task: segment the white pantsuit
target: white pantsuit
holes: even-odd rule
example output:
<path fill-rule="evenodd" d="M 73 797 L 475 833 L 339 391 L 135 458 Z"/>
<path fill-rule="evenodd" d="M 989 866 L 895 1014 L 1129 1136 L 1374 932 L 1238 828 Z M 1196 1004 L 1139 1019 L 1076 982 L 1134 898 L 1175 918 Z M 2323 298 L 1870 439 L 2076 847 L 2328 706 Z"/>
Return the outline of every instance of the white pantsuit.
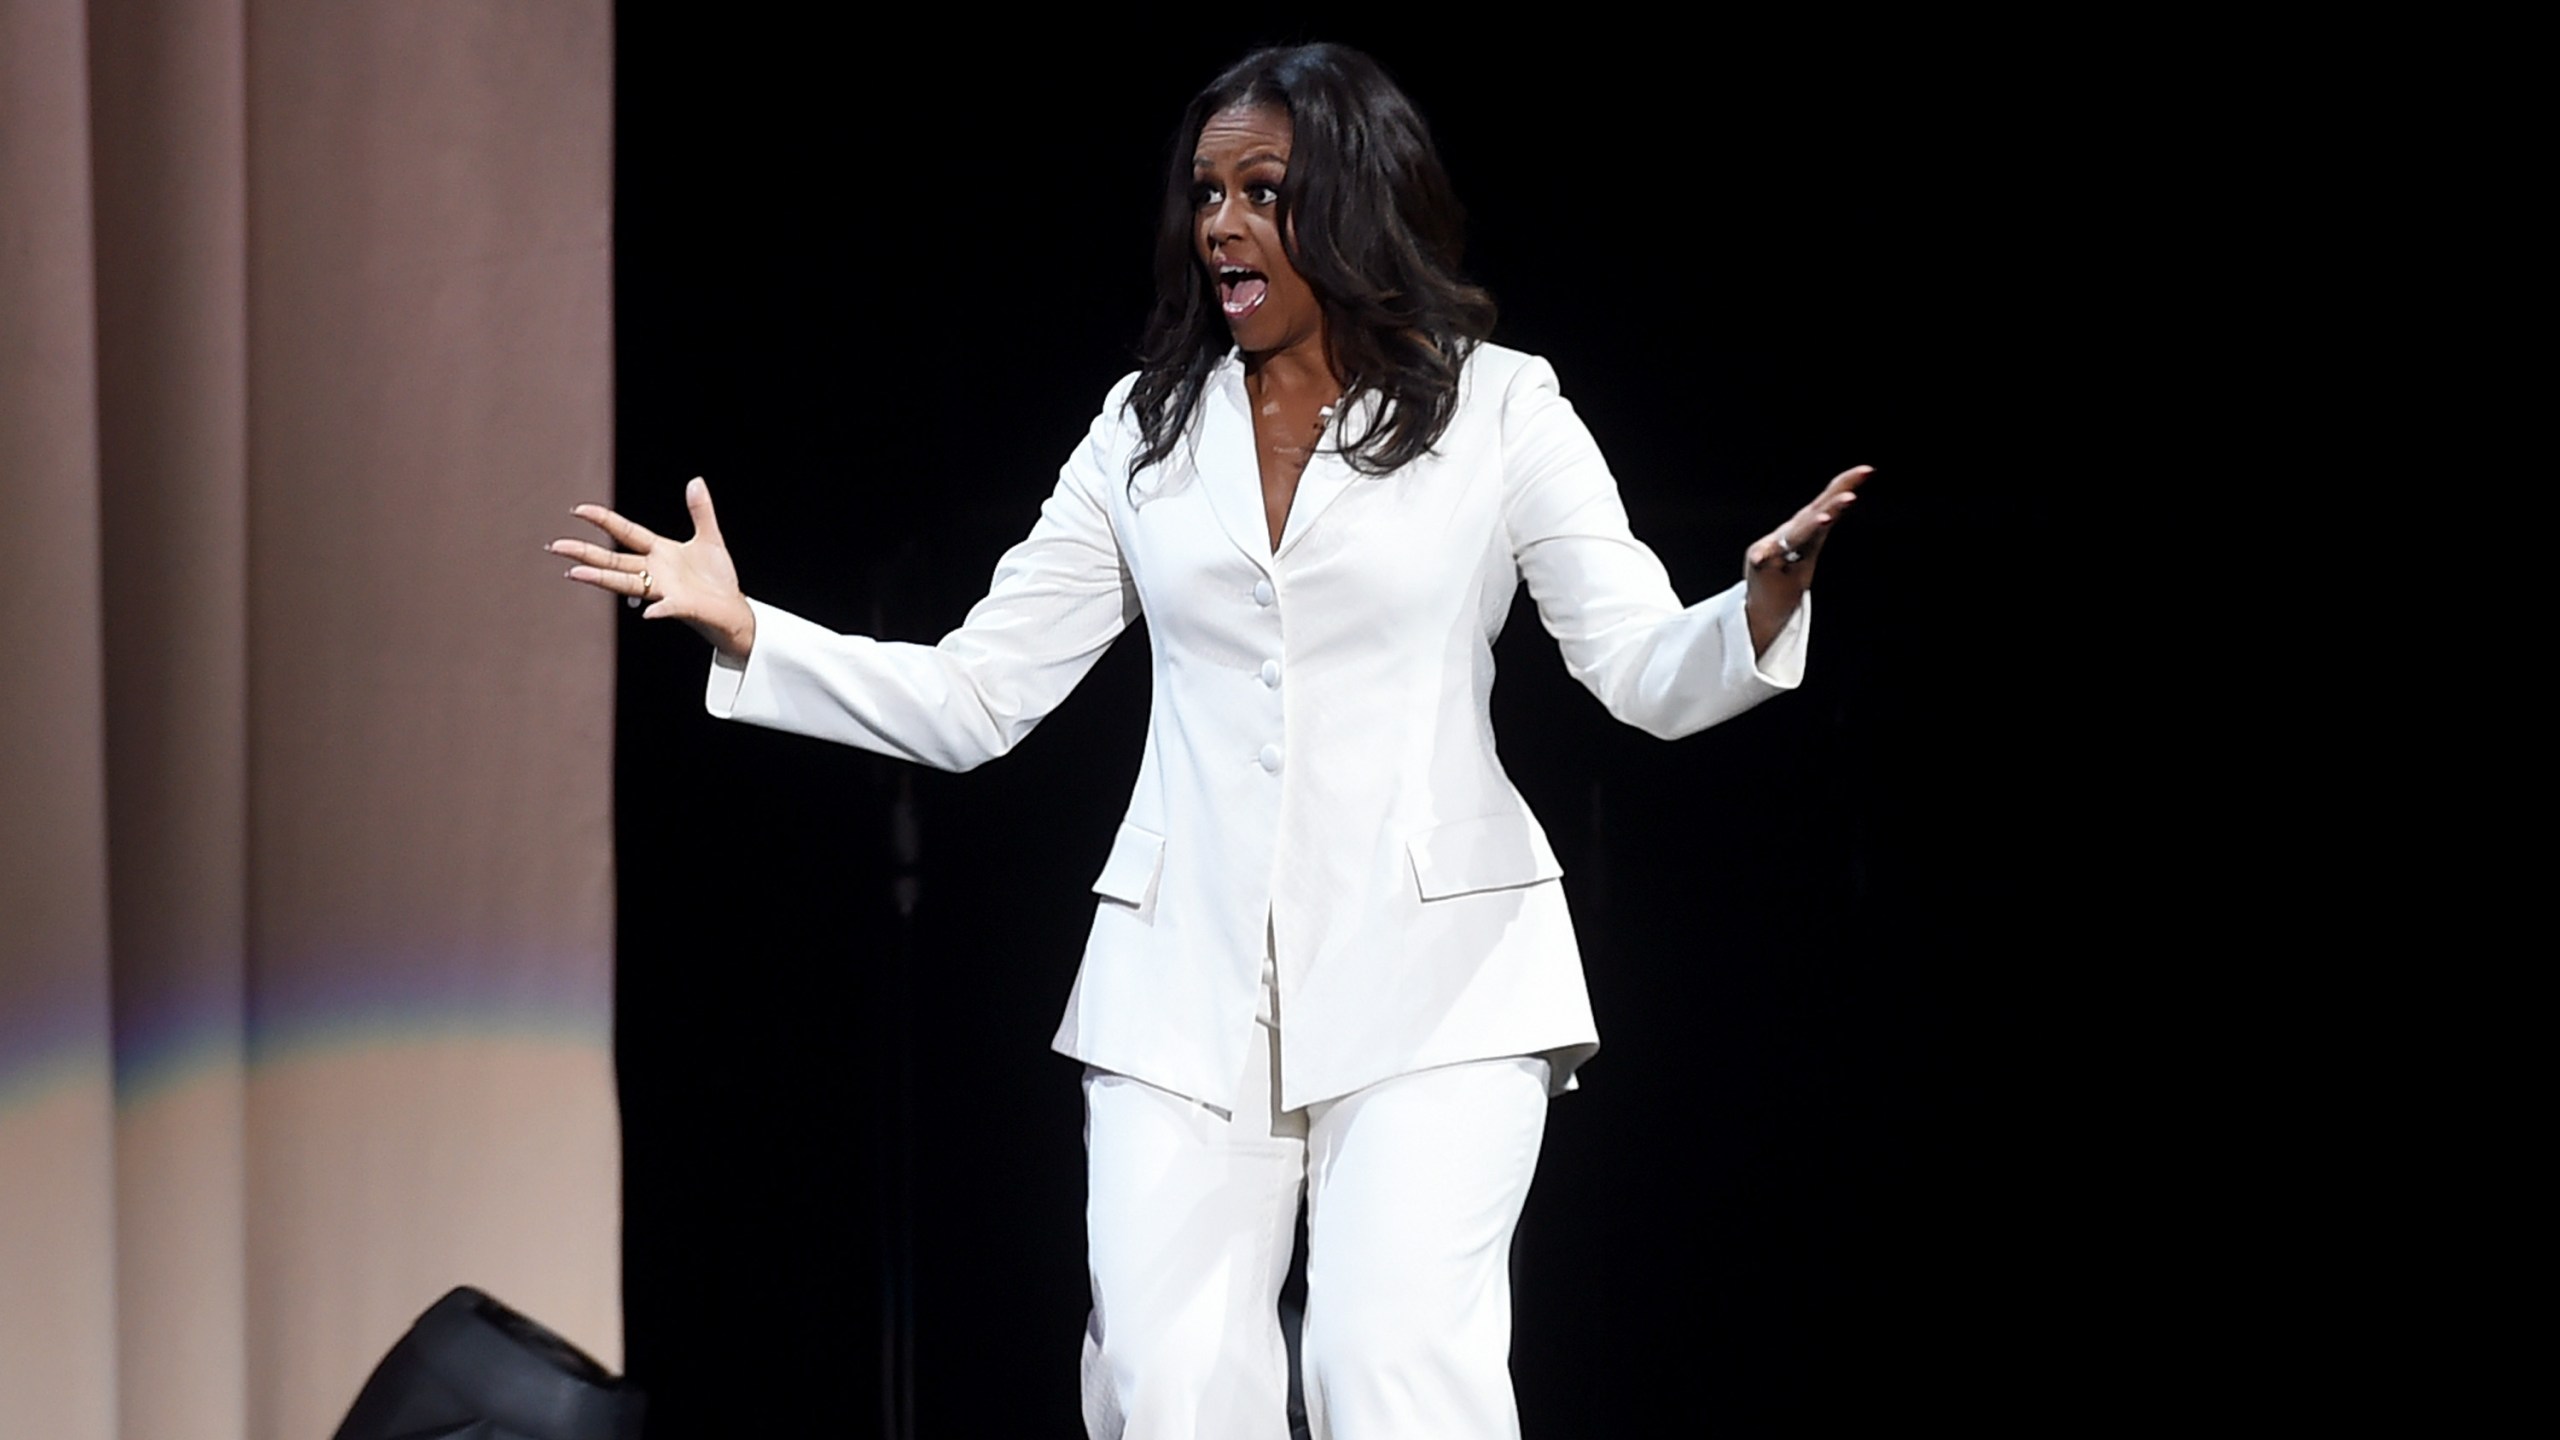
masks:
<path fill-rule="evenodd" d="M 715 663 L 706 700 L 713 712 L 957 770 L 1005 753 L 1056 705 L 1131 621 L 1147 620 L 1155 691 L 1138 783 L 1094 885 L 1098 910 L 1055 1045 L 1099 1072 L 1238 1118 L 1257 1037 L 1277 1042 L 1277 1110 L 1309 1116 L 1311 1145 L 1328 1101 L 1362 1113 L 1375 1086 L 1480 1062 L 1535 1057 L 1548 1087 L 1563 1089 L 1598 1043 L 1553 851 L 1498 763 L 1491 729 L 1492 645 L 1523 582 L 1573 674 L 1618 718 L 1667 739 L 1705 728 L 1797 683 L 1810 624 L 1809 601 L 1755 661 L 1739 584 L 1691 608 L 1680 605 L 1657 558 L 1633 537 L 1606 462 L 1541 359 L 1487 344 L 1469 357 L 1454 417 L 1431 454 L 1386 476 L 1362 476 L 1321 450 L 1304 471 L 1278 547 L 1269 543 L 1240 362 L 1232 357 L 1210 377 L 1193 430 L 1166 463 L 1129 475 L 1139 438 L 1121 382 L 1064 468 L 1031 533 L 1000 560 L 990 590 L 961 626 L 932 647 L 839 635 L 762 604 L 749 660 Z M 1349 402 L 1335 435 L 1361 435 L 1377 400 Z M 1311 1231 L 1310 1335 L 1322 1333 L 1313 1273 L 1331 1265 Z M 1364 1191 L 1346 1171 L 1327 1180 L 1339 1197 Z M 1275 1035 L 1256 1022 L 1267 997 L 1281 1018 Z M 1341 1250 L 1362 1249 L 1338 1213 Z"/>
<path fill-rule="evenodd" d="M 1086 1428 L 1098 1440 L 1285 1440 L 1286 1371 L 1276 1303 L 1287 1269 L 1302 1186 L 1309 1206 L 1308 1304 L 1302 1341 L 1305 1396 L 1314 1433 L 1336 1440 L 1405 1436 L 1506 1437 L 1519 1434 L 1508 1378 L 1510 1244 L 1535 1167 L 1548 1099 L 1548 1064 L 1535 1056 L 1468 1062 L 1405 1075 L 1298 1111 L 1279 1111 L 1271 991 L 1266 989 L 1232 1116 L 1125 1076 L 1086 1072 L 1090 1260 L 1096 1294 L 1083 1356 Z"/>

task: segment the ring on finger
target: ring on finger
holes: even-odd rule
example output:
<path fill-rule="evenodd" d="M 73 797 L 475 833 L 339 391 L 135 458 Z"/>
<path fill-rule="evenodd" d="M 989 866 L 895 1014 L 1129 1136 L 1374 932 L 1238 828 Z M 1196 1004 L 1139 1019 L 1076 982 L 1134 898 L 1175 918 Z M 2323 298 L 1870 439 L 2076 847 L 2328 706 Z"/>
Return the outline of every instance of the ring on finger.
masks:
<path fill-rule="evenodd" d="M 625 597 L 627 608 L 638 609 L 645 603 L 650 582 L 650 574 L 645 570 L 638 573 L 640 588 L 639 593 Z"/>

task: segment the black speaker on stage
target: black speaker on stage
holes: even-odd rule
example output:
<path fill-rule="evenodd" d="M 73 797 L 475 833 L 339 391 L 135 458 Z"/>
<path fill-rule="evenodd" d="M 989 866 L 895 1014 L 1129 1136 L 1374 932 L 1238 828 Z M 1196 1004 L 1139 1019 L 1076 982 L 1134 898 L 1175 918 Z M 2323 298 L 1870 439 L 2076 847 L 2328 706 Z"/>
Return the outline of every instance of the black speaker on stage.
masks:
<path fill-rule="evenodd" d="M 457 1287 L 425 1312 L 377 1366 L 333 1438 L 339 1440 L 641 1440 L 644 1395 L 552 1331 L 472 1287 Z"/>

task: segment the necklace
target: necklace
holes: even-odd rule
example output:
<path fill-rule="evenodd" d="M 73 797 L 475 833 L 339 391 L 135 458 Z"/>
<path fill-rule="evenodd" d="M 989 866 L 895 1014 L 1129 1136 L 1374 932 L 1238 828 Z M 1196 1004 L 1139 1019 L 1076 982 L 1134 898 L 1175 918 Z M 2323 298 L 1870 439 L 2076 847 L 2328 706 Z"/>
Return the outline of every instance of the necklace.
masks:
<path fill-rule="evenodd" d="M 1321 406 L 1311 426 L 1307 442 L 1302 445 L 1292 445 L 1277 437 L 1270 442 L 1274 454 L 1288 461 L 1295 469 L 1302 470 L 1311 459 L 1316 448 L 1336 416 L 1339 395 L 1336 402 L 1328 402 Z M 1274 404 L 1266 409 L 1266 413 L 1276 412 L 1278 406 Z"/>

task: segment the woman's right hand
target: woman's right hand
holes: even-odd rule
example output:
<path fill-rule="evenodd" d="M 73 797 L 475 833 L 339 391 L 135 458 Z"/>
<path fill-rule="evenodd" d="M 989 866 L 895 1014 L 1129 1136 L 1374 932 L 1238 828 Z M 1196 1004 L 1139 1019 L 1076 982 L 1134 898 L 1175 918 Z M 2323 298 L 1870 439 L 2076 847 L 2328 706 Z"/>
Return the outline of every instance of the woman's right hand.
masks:
<path fill-rule="evenodd" d="M 756 619 L 739 586 L 736 569 L 719 528 L 705 481 L 698 477 L 689 482 L 684 495 L 697 532 L 690 541 L 671 541 L 601 505 L 577 505 L 572 513 L 603 530 L 620 549 L 563 537 L 546 545 L 548 552 L 577 561 L 564 577 L 645 604 L 643 619 L 683 619 L 723 654 L 742 662 L 753 649 Z"/>

